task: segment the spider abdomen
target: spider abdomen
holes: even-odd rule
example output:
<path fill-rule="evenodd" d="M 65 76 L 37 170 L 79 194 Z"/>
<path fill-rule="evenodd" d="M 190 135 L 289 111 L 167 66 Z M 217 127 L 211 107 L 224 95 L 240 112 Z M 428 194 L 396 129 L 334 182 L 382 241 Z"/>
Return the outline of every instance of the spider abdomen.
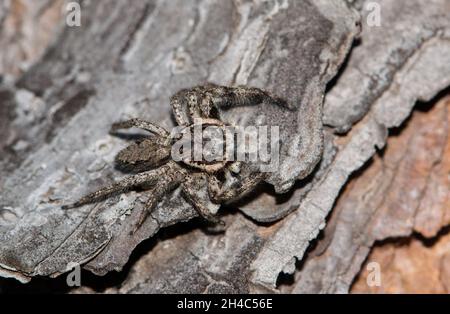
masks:
<path fill-rule="evenodd" d="M 167 162 L 170 156 L 170 146 L 163 143 L 153 138 L 149 138 L 134 143 L 119 152 L 116 157 L 116 163 L 122 168 L 132 168 L 139 171 L 157 167 Z"/>

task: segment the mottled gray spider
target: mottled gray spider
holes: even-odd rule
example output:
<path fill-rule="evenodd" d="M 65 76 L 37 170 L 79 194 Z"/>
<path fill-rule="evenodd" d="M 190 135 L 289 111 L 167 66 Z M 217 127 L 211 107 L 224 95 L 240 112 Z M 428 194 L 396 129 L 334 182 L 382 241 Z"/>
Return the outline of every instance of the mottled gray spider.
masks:
<path fill-rule="evenodd" d="M 125 166 L 137 172 L 111 185 L 83 197 L 74 203 L 62 207 L 67 209 L 98 201 L 115 194 L 121 193 L 136 187 L 144 187 L 152 189 L 146 205 L 146 209 L 141 215 L 135 230 L 139 228 L 163 196 L 180 185 L 184 197 L 198 212 L 201 216 L 214 223 L 221 223 L 211 208 L 210 204 L 221 204 L 233 201 L 252 189 L 266 177 L 265 173 L 260 172 L 244 177 L 239 177 L 240 167 L 240 162 L 227 160 L 225 156 L 221 161 L 195 161 L 187 159 L 180 161 L 174 161 L 171 157 L 172 146 L 177 138 L 160 126 L 136 118 L 122 122 L 114 123 L 111 128 L 111 132 L 134 127 L 150 132 L 151 136 L 130 145 L 118 153 L 116 160 L 119 166 Z M 266 101 L 277 104 L 286 105 L 283 101 L 258 88 L 244 87 L 228 87 L 209 84 L 180 91 L 173 96 L 170 101 L 175 119 L 178 125 L 182 127 L 184 132 L 191 132 L 194 126 L 199 124 L 223 128 L 227 125 L 219 119 L 218 109 L 236 106 L 256 105 Z M 207 193 L 201 193 L 202 187 L 206 189 Z"/>

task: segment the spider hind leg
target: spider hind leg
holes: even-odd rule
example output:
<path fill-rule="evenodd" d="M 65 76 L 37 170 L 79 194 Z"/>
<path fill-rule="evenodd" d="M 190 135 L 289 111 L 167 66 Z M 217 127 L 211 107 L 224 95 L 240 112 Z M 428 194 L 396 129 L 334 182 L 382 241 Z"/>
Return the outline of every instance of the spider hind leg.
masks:
<path fill-rule="evenodd" d="M 97 202 L 107 198 L 108 197 L 125 192 L 134 187 L 139 186 L 143 184 L 152 184 L 156 182 L 159 177 L 167 171 L 167 166 L 163 166 L 157 169 L 144 172 L 129 176 L 119 181 L 108 186 L 102 188 L 95 192 L 88 194 L 81 198 L 77 201 L 71 204 L 67 204 L 60 207 L 63 209 L 69 209 L 79 207 L 88 204 Z"/>

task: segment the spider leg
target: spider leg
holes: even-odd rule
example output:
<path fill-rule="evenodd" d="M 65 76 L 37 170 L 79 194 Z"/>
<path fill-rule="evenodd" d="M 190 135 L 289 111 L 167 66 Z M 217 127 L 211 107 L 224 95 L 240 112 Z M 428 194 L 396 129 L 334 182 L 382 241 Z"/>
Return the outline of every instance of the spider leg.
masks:
<path fill-rule="evenodd" d="M 218 114 L 213 109 L 224 108 L 224 109 L 239 106 L 248 106 L 257 105 L 265 101 L 276 105 L 285 107 L 291 110 L 294 108 L 289 107 L 289 104 L 282 99 L 258 88 L 244 86 L 232 87 L 220 86 L 212 84 L 208 84 L 208 85 L 196 87 L 189 91 L 185 91 L 186 101 L 191 119 L 199 117 L 204 118 L 209 118 Z"/>
<path fill-rule="evenodd" d="M 165 137 L 169 136 L 169 132 L 165 129 L 164 128 L 147 121 L 142 120 L 137 118 L 135 118 L 128 120 L 119 122 L 112 124 L 110 131 L 110 132 L 114 132 L 120 129 L 126 129 L 134 127 L 139 128 L 158 135 Z"/>
<path fill-rule="evenodd" d="M 188 176 L 185 182 L 181 185 L 182 187 L 183 194 L 188 202 L 190 203 L 199 214 L 201 216 L 205 219 L 215 224 L 219 224 L 224 225 L 224 222 L 217 217 L 213 214 L 211 212 L 205 203 L 205 199 L 204 201 L 200 196 L 199 198 L 198 190 L 195 185 L 195 180 L 193 176 Z"/>
<path fill-rule="evenodd" d="M 228 167 L 226 169 L 235 174 L 236 174 L 240 173 L 242 164 L 243 163 L 239 161 L 235 161 L 228 165 Z"/>
<path fill-rule="evenodd" d="M 202 114 L 202 112 L 200 104 L 204 102 L 204 96 L 200 87 L 196 87 L 188 90 L 183 90 L 174 95 L 171 99 L 171 103 L 177 123 L 180 125 L 188 125 L 198 118 L 209 117 Z M 188 108 L 186 113 L 185 108 Z"/>
<path fill-rule="evenodd" d="M 259 173 L 245 178 L 240 181 L 234 182 L 228 185 L 226 183 L 222 184 L 214 175 L 208 176 L 208 192 L 212 200 L 217 203 L 224 203 L 232 201 L 236 199 L 240 196 L 247 193 L 266 177 L 266 173 Z"/>
<path fill-rule="evenodd" d="M 196 119 L 197 119 L 202 117 L 199 106 L 199 100 L 201 100 L 201 94 L 193 90 L 194 91 L 191 91 L 187 92 L 186 96 L 187 104 L 189 112 L 189 116 L 192 122 Z"/>
<path fill-rule="evenodd" d="M 205 93 L 207 95 L 211 98 L 213 104 L 219 108 L 229 108 L 239 106 L 246 106 L 257 105 L 265 101 L 290 109 L 289 104 L 282 99 L 264 90 L 254 87 L 241 86 L 233 87 L 210 85 Z"/>
<path fill-rule="evenodd" d="M 177 123 L 182 126 L 186 126 L 190 124 L 190 120 L 197 118 L 210 118 L 213 113 L 213 108 L 229 108 L 237 106 L 246 106 L 257 105 L 265 101 L 274 104 L 293 110 L 294 108 L 290 107 L 289 104 L 282 99 L 268 92 L 258 88 L 244 86 L 232 87 L 220 86 L 212 84 L 195 87 L 191 89 L 187 89 L 180 91 L 171 97 L 171 104 Z"/>
<path fill-rule="evenodd" d="M 157 185 L 151 190 L 151 194 L 149 198 L 146 203 L 144 210 L 142 211 L 132 232 L 132 234 L 136 233 L 140 228 L 146 220 L 147 218 L 155 208 L 158 203 L 163 197 L 166 194 L 180 182 L 170 181 L 166 181 Z"/>
<path fill-rule="evenodd" d="M 175 94 L 170 98 L 170 102 L 173 112 L 176 121 L 178 125 L 182 126 L 186 126 L 190 124 L 187 116 L 185 112 L 184 113 L 183 105 L 185 104 L 188 91 L 189 90 L 181 90 Z"/>
<path fill-rule="evenodd" d="M 115 183 L 108 186 L 104 187 L 97 191 L 89 194 L 83 197 L 77 201 L 71 204 L 63 205 L 61 209 L 68 209 L 78 207 L 87 204 L 96 202 L 104 199 L 110 196 L 124 192 L 134 187 L 145 184 L 151 184 L 156 182 L 158 178 L 164 175 L 168 170 L 168 166 L 166 165 L 157 169 L 144 172 L 133 175 L 125 178 Z"/>

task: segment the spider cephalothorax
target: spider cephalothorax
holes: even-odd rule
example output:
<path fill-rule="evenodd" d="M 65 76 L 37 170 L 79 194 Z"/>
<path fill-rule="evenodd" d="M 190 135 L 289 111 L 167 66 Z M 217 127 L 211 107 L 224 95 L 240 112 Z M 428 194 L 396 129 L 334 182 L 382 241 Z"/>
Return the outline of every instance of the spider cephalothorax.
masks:
<path fill-rule="evenodd" d="M 71 208 L 98 201 L 111 195 L 123 192 L 135 187 L 149 187 L 149 199 L 138 223 L 136 229 L 144 222 L 146 217 L 166 193 L 180 186 L 186 200 L 206 219 L 213 222 L 220 222 L 216 215 L 219 205 L 236 199 L 252 189 L 267 176 L 262 172 L 253 173 L 244 177 L 240 176 L 241 161 L 235 161 L 228 154 L 232 147 L 225 141 L 229 126 L 219 118 L 218 110 L 235 106 L 256 105 L 266 101 L 272 103 L 283 105 L 281 100 L 258 88 L 242 87 L 228 87 L 212 85 L 206 85 L 178 92 L 170 100 L 175 119 L 178 125 L 177 132 L 170 132 L 155 124 L 139 119 L 133 119 L 112 124 L 111 132 L 132 127 L 143 129 L 153 134 L 138 142 L 132 144 L 118 153 L 115 160 L 120 166 L 138 172 L 86 196 L 72 204 L 63 206 L 65 208 Z M 224 148 L 220 151 L 215 151 L 216 145 L 205 145 L 204 137 Z M 195 146 L 201 146 L 202 154 L 196 156 Z M 185 151 L 186 138 L 193 150 Z M 214 136 L 206 132 L 219 134 Z"/>
<path fill-rule="evenodd" d="M 219 120 L 211 118 L 197 118 L 192 124 L 182 128 L 179 134 L 177 143 L 183 144 L 189 140 L 188 151 L 183 145 L 180 154 L 179 162 L 180 160 L 186 165 L 208 173 L 215 173 L 223 169 L 229 163 L 233 161 L 233 156 L 228 156 L 227 153 L 232 148 L 227 145 L 226 136 L 228 132 L 227 125 L 223 122 Z M 174 150 L 172 146 L 172 157 L 176 157 Z M 219 146 L 222 150 L 215 150 Z"/>

